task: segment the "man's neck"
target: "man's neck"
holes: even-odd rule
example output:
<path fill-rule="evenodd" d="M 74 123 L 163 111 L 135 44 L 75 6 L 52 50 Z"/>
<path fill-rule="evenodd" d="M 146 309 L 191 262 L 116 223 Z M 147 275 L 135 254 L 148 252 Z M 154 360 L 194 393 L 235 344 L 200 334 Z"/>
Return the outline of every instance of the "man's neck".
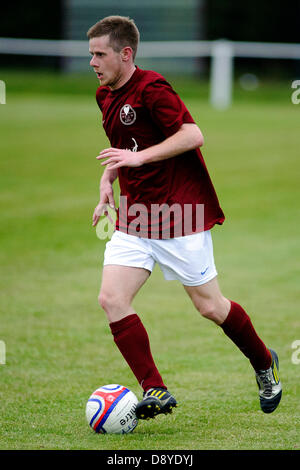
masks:
<path fill-rule="evenodd" d="M 132 65 L 122 76 L 116 84 L 115 86 L 109 88 L 113 91 L 116 90 L 120 88 L 128 82 L 136 70 L 136 66 L 133 64 Z"/>

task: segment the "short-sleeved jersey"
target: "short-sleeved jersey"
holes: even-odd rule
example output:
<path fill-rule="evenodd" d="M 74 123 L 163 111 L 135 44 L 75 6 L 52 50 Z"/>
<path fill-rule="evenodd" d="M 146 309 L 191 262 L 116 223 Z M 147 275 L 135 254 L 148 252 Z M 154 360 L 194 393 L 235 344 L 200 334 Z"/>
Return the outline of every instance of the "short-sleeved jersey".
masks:
<path fill-rule="evenodd" d="M 139 167 L 122 167 L 118 169 L 118 176 L 122 203 L 119 208 L 116 229 L 131 234 L 130 227 L 134 227 L 134 234 L 148 238 L 170 238 L 210 229 L 216 224 L 223 224 L 224 216 L 200 149 L 196 149 L 164 160 L 145 164 Z M 108 87 L 100 86 L 96 93 L 97 102 L 102 113 L 102 124 L 112 147 L 140 151 L 159 143 L 175 133 L 186 123 L 195 123 L 183 102 L 164 77 L 154 71 L 145 71 L 137 67 L 135 71 L 127 83 L 118 89 L 112 91 Z M 196 216 L 202 212 L 197 210 L 202 205 L 204 219 L 200 224 Z M 184 217 L 188 217 L 193 222 L 183 224 Z M 167 231 L 163 222 L 169 220 Z M 167 208 L 171 208 L 168 214 Z"/>

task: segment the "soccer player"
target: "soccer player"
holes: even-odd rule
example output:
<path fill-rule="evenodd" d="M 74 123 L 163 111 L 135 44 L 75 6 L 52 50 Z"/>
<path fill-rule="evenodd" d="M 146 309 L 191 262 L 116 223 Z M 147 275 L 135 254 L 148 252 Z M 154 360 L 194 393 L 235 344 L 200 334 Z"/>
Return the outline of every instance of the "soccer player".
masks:
<path fill-rule="evenodd" d="M 166 280 L 179 280 L 196 308 L 203 316 L 218 325 L 248 359 L 253 367 L 259 390 L 260 406 L 265 413 L 272 413 L 280 402 L 282 390 L 278 374 L 278 357 L 275 351 L 266 347 L 256 332 L 249 316 L 239 304 L 224 297 L 220 291 L 214 261 L 211 231 L 215 224 L 223 224 L 224 216 L 200 150 L 204 137 L 183 102 L 164 77 L 153 71 L 144 71 L 134 64 L 139 40 L 139 32 L 133 20 L 126 17 L 112 16 L 103 19 L 91 27 L 87 33 L 91 58 L 90 64 L 101 83 L 95 97 L 102 114 L 102 124 L 112 146 L 101 151 L 97 158 L 105 168 L 100 183 L 100 199 L 93 213 L 93 226 L 96 226 L 101 216 L 107 213 L 108 205 L 115 208 L 113 182 L 118 178 L 120 189 L 120 203 L 117 213 L 116 228 L 111 239 L 106 245 L 99 303 L 106 313 L 114 341 L 128 364 L 143 390 L 143 399 L 137 404 L 136 413 L 139 419 L 150 419 L 161 413 L 169 413 L 178 404 L 169 390 L 158 370 L 151 352 L 149 338 L 141 319 L 132 306 L 132 301 L 139 290 L 148 279 L 155 264 L 159 265 Z"/>

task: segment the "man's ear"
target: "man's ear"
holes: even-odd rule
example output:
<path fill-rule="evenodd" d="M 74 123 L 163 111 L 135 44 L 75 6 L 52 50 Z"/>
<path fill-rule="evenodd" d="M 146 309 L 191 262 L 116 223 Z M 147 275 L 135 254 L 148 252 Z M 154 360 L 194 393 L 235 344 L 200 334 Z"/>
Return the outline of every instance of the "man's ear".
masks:
<path fill-rule="evenodd" d="M 121 52 L 121 56 L 122 60 L 126 62 L 130 60 L 131 59 L 133 55 L 133 51 L 131 47 L 129 46 L 127 46 L 123 48 Z"/>

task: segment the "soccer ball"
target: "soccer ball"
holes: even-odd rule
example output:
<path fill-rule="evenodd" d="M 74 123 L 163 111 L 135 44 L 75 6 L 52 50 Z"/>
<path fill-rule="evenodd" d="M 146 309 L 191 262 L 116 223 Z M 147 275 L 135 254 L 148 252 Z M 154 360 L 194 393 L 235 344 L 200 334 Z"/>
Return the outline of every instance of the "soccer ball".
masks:
<path fill-rule="evenodd" d="M 120 434 L 124 434 L 132 432 L 138 424 L 138 420 L 136 417 L 135 410 L 138 400 L 134 393 L 124 386 L 116 384 L 109 384 L 96 389 L 91 395 L 86 404 L 86 419 L 92 429 L 97 433 Z"/>

